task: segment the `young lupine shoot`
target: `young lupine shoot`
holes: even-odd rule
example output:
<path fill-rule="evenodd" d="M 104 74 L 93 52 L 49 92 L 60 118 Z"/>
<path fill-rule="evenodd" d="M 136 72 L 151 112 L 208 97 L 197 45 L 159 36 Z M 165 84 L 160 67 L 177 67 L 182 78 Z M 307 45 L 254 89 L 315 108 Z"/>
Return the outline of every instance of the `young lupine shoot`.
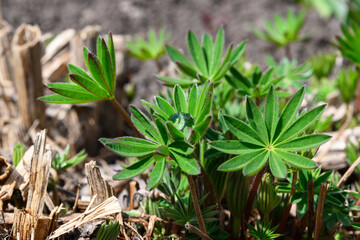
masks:
<path fill-rule="evenodd" d="M 70 80 L 74 83 L 51 83 L 47 84 L 47 87 L 56 94 L 40 97 L 40 100 L 51 103 L 64 104 L 75 104 L 93 102 L 104 100 L 109 100 L 114 106 L 138 137 L 141 136 L 131 121 L 129 115 L 119 102 L 115 98 L 116 73 L 115 54 L 114 45 L 111 32 L 108 36 L 108 47 L 106 44 L 104 39 L 99 36 L 97 40 L 97 56 L 89 51 L 86 47 L 83 48 L 83 52 L 85 64 L 90 74 L 75 65 L 69 64 L 68 67 Z"/>
<path fill-rule="evenodd" d="M 187 88 L 195 83 L 203 83 L 207 80 L 214 82 L 221 80 L 227 72 L 240 58 L 244 51 L 246 43 L 242 41 L 234 50 L 231 44 L 223 57 L 224 47 L 224 32 L 223 28 L 220 28 L 214 43 L 209 34 L 205 34 L 201 43 L 193 32 L 189 31 L 187 38 L 187 43 L 192 62 L 185 57 L 184 55 L 174 48 L 170 46 L 166 46 L 166 51 L 170 58 L 177 66 L 180 72 L 187 76 L 188 78 L 177 79 L 164 76 L 156 76 L 168 86 L 173 86 L 177 84 Z"/>
<path fill-rule="evenodd" d="M 248 226 L 250 230 L 249 229 L 248 234 L 258 240 L 270 240 L 279 238 L 283 234 L 276 234 L 277 226 L 273 228 L 271 228 L 271 223 L 266 224 L 264 221 L 260 225 L 258 221 L 256 223 L 256 228 L 253 226 L 249 224 Z"/>
<path fill-rule="evenodd" d="M 99 140 L 112 151 L 122 156 L 131 157 L 141 157 L 138 161 L 114 176 L 114 179 L 125 179 L 133 177 L 143 172 L 155 163 L 155 164 L 148 183 L 148 189 L 153 189 L 161 180 L 166 169 L 166 162 L 173 164 L 176 162 L 185 173 L 192 175 L 196 175 L 200 173 L 200 169 L 197 161 L 191 154 L 195 148 L 191 144 L 199 140 L 204 133 L 211 121 L 210 111 L 211 107 L 211 94 L 212 84 L 208 81 L 201 92 L 195 84 L 191 90 L 187 101 L 183 89 L 177 85 L 174 89 L 173 100 L 175 109 L 171 104 L 161 97 L 155 97 L 156 104 L 152 104 L 144 101 L 144 105 L 150 113 L 151 119 L 134 106 L 129 107 L 132 113 L 131 119 L 137 128 L 147 139 L 143 139 L 128 137 L 123 137 L 115 139 L 109 139 L 103 138 Z"/>
<path fill-rule="evenodd" d="M 231 68 L 230 71 L 231 75 L 226 75 L 225 78 L 229 84 L 237 90 L 240 95 L 244 96 L 248 96 L 252 98 L 258 98 L 265 97 L 269 90 L 271 85 L 278 86 L 284 78 L 283 76 L 274 77 L 274 68 L 268 69 L 264 74 L 259 67 L 256 67 L 250 77 L 246 77 L 237 70 L 235 68 Z"/>
<path fill-rule="evenodd" d="M 338 43 L 336 44 L 338 48 L 341 52 L 343 56 L 350 60 L 352 62 L 357 65 L 358 68 L 360 68 L 360 25 L 356 23 L 352 22 L 349 27 L 342 25 L 341 30 L 342 28 L 343 37 L 337 36 Z"/>
<path fill-rule="evenodd" d="M 283 178 L 286 176 L 288 167 L 293 167 L 303 169 L 310 169 L 316 167 L 316 163 L 309 158 L 296 154 L 297 151 L 314 148 L 329 140 L 330 136 L 319 134 L 315 134 L 306 136 L 302 135 L 307 128 L 321 115 L 325 108 L 325 104 L 317 107 L 296 118 L 300 106 L 304 96 L 305 89 L 301 88 L 288 103 L 278 118 L 279 109 L 278 105 L 278 101 L 274 87 L 271 85 L 267 98 L 263 114 L 250 98 L 246 98 L 246 113 L 248 124 L 230 116 L 223 116 L 227 126 L 238 140 L 230 140 L 209 142 L 213 148 L 226 153 L 237 155 L 224 163 L 218 168 L 221 171 L 237 171 L 243 169 L 244 175 L 252 175 L 258 172 L 268 163 L 272 174 L 276 177 Z"/>
<path fill-rule="evenodd" d="M 279 14 L 275 14 L 273 23 L 270 22 L 270 20 L 266 20 L 265 25 L 265 30 L 254 29 L 254 32 L 256 36 L 265 41 L 275 44 L 280 47 L 284 47 L 292 42 L 299 41 L 303 40 L 304 38 L 299 36 L 299 32 L 304 24 L 305 15 L 304 11 L 300 12 L 296 17 L 293 10 L 288 10 L 286 18 L 282 18 Z"/>
<path fill-rule="evenodd" d="M 97 56 L 89 51 L 86 47 L 83 48 L 83 52 L 85 63 L 89 73 L 78 67 L 71 64 L 68 65 L 70 80 L 74 83 L 51 83 L 47 84 L 47 87 L 57 94 L 40 97 L 40 100 L 51 103 L 66 104 L 72 104 L 92 102 L 104 100 L 111 100 L 114 98 L 116 77 L 115 58 L 114 46 L 111 33 L 109 33 L 108 42 L 108 47 L 106 44 L 104 39 L 99 36 L 97 40 Z"/>
<path fill-rule="evenodd" d="M 154 30 L 153 29 L 148 31 L 148 40 L 147 42 L 141 38 L 136 36 L 135 41 L 127 41 L 126 43 L 129 49 L 129 54 L 134 57 L 140 60 L 144 61 L 154 59 L 154 60 L 158 59 L 165 54 L 165 47 L 164 47 L 166 43 L 169 39 L 170 35 L 165 33 L 163 29 L 159 31 L 158 36 L 156 36 L 156 34 Z"/>

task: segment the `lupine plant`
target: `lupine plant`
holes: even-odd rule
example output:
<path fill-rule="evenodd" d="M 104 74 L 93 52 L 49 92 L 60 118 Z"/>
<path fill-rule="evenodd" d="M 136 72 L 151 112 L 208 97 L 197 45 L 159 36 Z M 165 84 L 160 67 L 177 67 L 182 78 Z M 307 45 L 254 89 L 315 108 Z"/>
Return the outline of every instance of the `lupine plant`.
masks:
<path fill-rule="evenodd" d="M 302 110 L 305 88 L 301 86 L 296 93 L 287 93 L 283 83 L 286 77 L 293 79 L 305 76 L 309 68 L 305 65 L 297 67 L 295 62 L 272 62 L 271 68 L 264 71 L 258 66 L 245 71 L 244 62 L 239 60 L 245 48 L 244 42 L 233 49 L 231 44 L 224 52 L 224 31 L 221 27 L 214 41 L 208 33 L 201 40 L 190 30 L 187 39 L 190 60 L 172 46 L 166 46 L 166 53 L 178 69 L 178 77 L 156 76 L 169 88 L 167 96 L 155 96 L 152 101 L 142 101 L 143 108 L 131 105 L 124 108 L 115 99 L 115 55 L 111 33 L 107 45 L 102 37 L 98 39 L 97 56 L 84 47 L 84 57 L 88 72 L 69 64 L 70 79 L 73 83 L 48 83 L 49 89 L 57 94 L 40 98 L 48 102 L 73 104 L 106 100 L 111 101 L 133 130 L 136 136 L 122 136 L 118 138 L 100 138 L 100 142 L 108 149 L 116 154 L 129 159 L 130 164 L 114 176 L 115 180 L 129 179 L 141 174 L 147 178 L 147 190 L 152 191 L 157 188 L 164 194 L 157 198 L 146 197 L 145 203 L 141 204 L 144 212 L 167 220 L 154 226 L 154 239 L 167 239 L 174 235 L 190 239 L 226 239 L 231 232 L 232 239 L 245 238 L 249 235 L 259 239 L 275 239 L 283 233 L 292 204 L 297 204 L 299 220 L 310 209 L 308 202 L 300 199 L 305 193 L 309 180 L 314 182 L 314 197 L 318 196 L 319 186 L 329 179 L 330 172 L 320 174 L 320 170 L 312 171 L 318 165 L 312 159 L 318 147 L 330 139 L 328 135 L 316 133 L 309 129 L 313 123 L 319 122 L 326 105 L 322 105 L 312 108 L 308 105 Z M 332 185 L 326 200 L 322 221 L 330 228 L 338 221 L 347 226 L 351 224 L 351 219 L 347 217 L 349 205 L 339 205 L 339 201 L 347 199 L 348 194 Z M 279 17 L 275 18 L 276 27 L 279 31 L 266 36 L 276 40 L 282 46 L 299 39 L 298 32 L 303 22 L 303 12 L 296 18 L 293 12 L 289 12 L 287 24 Z M 260 210 L 262 220 L 249 221 L 254 207 Z M 272 218 L 274 209 L 283 216 Z M 331 214 L 333 209 L 341 211 L 338 215 Z M 274 30 L 268 21 L 269 32 Z M 154 33 L 149 38 L 154 43 Z M 145 52 L 138 48 L 139 55 Z M 138 226 L 139 233 L 145 230 Z M 274 187 L 276 181 L 280 187 Z M 148 52 L 156 51 L 155 47 Z"/>
<path fill-rule="evenodd" d="M 291 53 L 289 46 L 290 43 L 304 40 L 306 37 L 300 37 L 299 33 L 304 24 L 305 16 L 305 12 L 303 11 L 296 15 L 293 10 L 288 10 L 286 18 L 283 18 L 277 14 L 274 17 L 273 22 L 266 20 L 265 25 L 265 30 L 261 30 L 257 29 L 254 30 L 254 34 L 261 39 L 268 42 L 276 45 L 279 47 L 285 47 L 286 52 L 286 56 L 290 59 L 292 58 Z"/>

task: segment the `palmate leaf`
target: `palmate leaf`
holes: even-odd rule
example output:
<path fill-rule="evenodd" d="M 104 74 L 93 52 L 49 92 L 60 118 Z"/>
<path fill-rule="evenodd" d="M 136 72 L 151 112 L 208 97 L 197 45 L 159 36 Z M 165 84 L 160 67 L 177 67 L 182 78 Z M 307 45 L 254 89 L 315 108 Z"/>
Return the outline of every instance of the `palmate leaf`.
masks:
<path fill-rule="evenodd" d="M 68 65 L 69 73 L 69 78 L 76 84 L 62 83 L 50 83 L 47 85 L 49 89 L 58 94 L 41 97 L 39 99 L 46 102 L 62 104 L 69 104 L 84 103 L 105 100 L 110 100 L 114 98 L 115 82 L 116 78 L 115 59 L 114 47 L 111 32 L 109 35 L 109 49 L 104 39 L 99 36 L 97 42 L 97 52 L 98 56 L 92 53 L 84 46 L 83 51 L 85 64 L 90 73 L 90 74 L 78 67 L 70 64 Z"/>
<path fill-rule="evenodd" d="M 190 87 L 194 82 L 194 78 L 197 83 L 203 83 L 207 80 L 214 82 L 221 80 L 232 66 L 237 63 L 244 51 L 246 44 L 244 41 L 233 49 L 232 45 L 229 46 L 224 56 L 223 57 L 224 47 L 224 29 L 220 27 L 214 44 L 213 40 L 208 33 L 204 35 L 201 43 L 193 32 L 189 31 L 187 38 L 187 44 L 191 58 L 190 62 L 184 55 L 174 48 L 166 45 L 166 51 L 171 60 L 175 63 L 180 71 L 190 78 L 188 79 L 176 79 L 163 76 L 156 76 L 168 86 L 174 86 L 176 83 L 183 87 Z"/>
<path fill-rule="evenodd" d="M 246 114 L 249 124 L 225 115 L 223 117 L 225 124 L 239 140 L 224 140 L 209 142 L 212 148 L 225 153 L 238 155 L 228 160 L 219 166 L 218 170 L 223 171 L 235 171 L 243 169 L 244 175 L 250 175 L 258 173 L 268 162 L 273 175 L 279 178 L 286 178 L 287 166 L 291 166 L 295 168 L 308 169 L 316 167 L 316 163 L 310 159 L 296 154 L 294 152 L 317 147 L 330 139 L 330 136 L 319 134 L 304 136 L 303 133 L 317 118 L 319 118 L 325 107 L 324 105 L 314 108 L 295 120 L 304 95 L 304 88 L 300 89 L 288 103 L 279 118 L 278 115 L 278 103 L 275 90 L 271 85 L 265 105 L 264 113 L 261 112 L 252 100 L 249 97 L 246 102 Z"/>
<path fill-rule="evenodd" d="M 143 139 L 136 138 L 130 137 L 123 137 L 119 138 L 111 139 L 104 138 L 100 138 L 100 142 L 103 144 L 112 151 L 117 154 L 123 156 L 133 157 L 144 156 L 148 154 L 153 153 L 160 145 L 150 141 Z"/>

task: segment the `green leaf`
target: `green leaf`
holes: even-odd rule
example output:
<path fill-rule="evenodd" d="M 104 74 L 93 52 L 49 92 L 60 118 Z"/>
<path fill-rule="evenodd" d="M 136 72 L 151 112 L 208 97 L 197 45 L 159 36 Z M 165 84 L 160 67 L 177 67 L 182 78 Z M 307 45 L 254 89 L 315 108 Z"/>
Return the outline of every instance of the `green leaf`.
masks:
<path fill-rule="evenodd" d="M 252 143 L 237 141 L 239 140 L 226 140 L 224 141 L 218 141 L 210 142 L 209 145 L 215 149 L 220 150 L 218 151 L 224 152 L 230 154 L 244 154 L 249 153 L 261 148 L 260 146 L 251 144 Z"/>
<path fill-rule="evenodd" d="M 184 140 L 184 135 L 181 131 L 176 128 L 172 122 L 166 122 L 166 125 L 168 130 L 170 134 L 174 140 Z"/>
<path fill-rule="evenodd" d="M 169 145 L 169 148 L 174 151 L 181 154 L 188 155 L 192 153 L 194 149 L 195 148 L 188 143 L 184 141 L 175 141 Z"/>
<path fill-rule="evenodd" d="M 187 113 L 188 111 L 188 107 L 184 91 L 182 89 L 179 85 L 176 85 L 174 89 L 174 104 L 176 109 L 178 113 Z"/>
<path fill-rule="evenodd" d="M 284 163 L 274 151 L 271 151 L 269 159 L 269 164 L 271 172 L 275 177 L 280 178 L 285 178 L 287 173 L 287 169 Z"/>
<path fill-rule="evenodd" d="M 166 168 L 166 159 L 164 156 L 164 158 L 156 162 L 155 166 L 152 171 L 150 177 L 147 188 L 148 191 L 152 190 L 158 184 L 161 182 L 164 172 Z"/>
<path fill-rule="evenodd" d="M 87 91 L 80 86 L 78 85 L 67 83 L 50 83 L 46 86 L 48 86 L 50 90 L 66 97 L 81 100 L 85 100 L 96 101 L 103 100 L 104 98 L 96 96 Z"/>
<path fill-rule="evenodd" d="M 260 171 L 264 166 L 266 164 L 269 157 L 269 151 L 263 151 L 261 153 L 251 160 L 250 160 L 248 164 L 244 167 L 243 172 L 244 175 L 253 175 Z"/>
<path fill-rule="evenodd" d="M 113 84 L 112 88 L 115 89 L 116 77 L 116 65 L 115 52 L 113 40 L 112 34 L 113 33 L 109 32 L 108 37 L 108 49 L 110 54 L 112 69 L 112 78 L 113 76 L 112 83 Z"/>
<path fill-rule="evenodd" d="M 165 48 L 167 53 L 172 61 L 175 62 L 179 62 L 191 68 L 192 65 L 191 62 L 186 59 L 183 54 L 182 54 L 177 50 L 172 47 L 167 45 Z M 195 69 L 192 70 L 196 71 Z"/>
<path fill-rule="evenodd" d="M 195 83 L 196 83 L 200 82 L 198 80 L 190 79 L 183 79 L 173 78 L 157 75 L 156 74 L 156 78 L 157 78 L 165 83 L 166 86 L 172 87 L 178 84 L 183 87 L 189 87 Z"/>
<path fill-rule="evenodd" d="M 88 48 L 84 47 L 83 48 L 83 56 L 85 63 L 87 69 L 89 69 L 88 56 L 90 52 Z"/>
<path fill-rule="evenodd" d="M 322 105 L 318 107 L 313 109 L 302 116 L 293 123 L 286 131 L 279 135 L 278 139 L 275 142 L 280 143 L 287 140 L 294 136 L 295 136 L 300 133 L 313 123 L 323 112 L 326 106 L 327 105 Z"/>
<path fill-rule="evenodd" d="M 232 133 L 241 141 L 245 141 L 251 143 L 255 145 L 264 145 L 264 143 L 260 136 L 253 129 L 243 122 L 235 118 L 225 115 L 224 116 L 224 117 L 226 124 Z"/>
<path fill-rule="evenodd" d="M 198 131 L 201 136 L 204 134 L 211 122 L 212 118 L 212 116 L 210 115 L 208 116 L 201 122 L 195 125 L 194 130 Z"/>
<path fill-rule="evenodd" d="M 140 174 L 150 167 L 155 161 L 152 155 L 149 156 L 131 165 L 119 173 L 113 176 L 114 181 L 115 180 L 121 180 L 131 178 Z"/>
<path fill-rule="evenodd" d="M 310 135 L 297 138 L 288 142 L 285 142 L 275 146 L 277 147 L 275 148 L 289 151 L 297 151 L 304 150 L 312 148 L 317 147 L 322 144 L 329 140 L 331 136 L 319 134 L 313 134 L 315 135 Z"/>
<path fill-rule="evenodd" d="M 115 153 L 122 156 L 133 157 L 143 156 L 154 152 L 159 145 L 153 142 L 143 139 L 128 137 L 120 137 L 122 138 L 109 139 L 105 138 L 101 138 L 99 141 L 109 149 Z"/>
<path fill-rule="evenodd" d="M 209 76 L 213 76 L 214 75 L 221 60 L 223 50 L 224 46 L 224 33 L 223 28 L 220 28 L 218 31 L 215 43 L 215 45 L 212 58 L 211 59 L 209 72 Z"/>
<path fill-rule="evenodd" d="M 260 111 L 254 102 L 248 97 L 247 96 L 246 103 L 246 112 L 247 118 L 251 127 L 258 133 L 259 133 L 265 143 L 269 143 L 268 132 L 262 115 Z"/>
<path fill-rule="evenodd" d="M 191 116 L 195 116 L 196 111 L 196 107 L 198 103 L 198 99 L 199 91 L 197 84 L 194 84 L 191 89 L 190 92 L 188 102 L 188 111 Z"/>
<path fill-rule="evenodd" d="M 209 66 L 210 66 L 211 56 L 212 58 L 213 48 L 214 48 L 212 39 L 209 34 L 206 33 L 203 38 L 203 44 L 202 42 L 204 54 L 206 61 L 206 65 Z"/>
<path fill-rule="evenodd" d="M 191 31 L 190 32 L 189 30 L 187 39 L 189 51 L 191 56 L 194 63 L 197 67 L 201 74 L 206 76 L 208 73 L 208 72 L 204 55 L 202 49 L 202 48 L 195 34 Z"/>
<path fill-rule="evenodd" d="M 82 69 L 74 65 L 70 64 L 68 64 L 68 69 L 70 74 L 75 74 L 83 76 L 85 78 L 91 79 L 92 81 L 96 82 L 89 74 Z M 99 87 L 101 87 L 100 84 Z"/>
<path fill-rule="evenodd" d="M 98 97 L 100 97 L 104 99 L 108 99 L 110 96 L 108 93 L 93 80 L 89 78 L 84 77 L 83 75 L 73 74 L 69 74 L 70 79 L 77 84 L 92 94 Z"/>
<path fill-rule="evenodd" d="M 168 118 L 169 118 L 174 114 L 176 113 L 175 109 L 172 107 L 170 103 L 169 103 L 164 99 L 160 97 L 155 97 L 155 101 L 157 105 L 160 109 L 166 113 L 167 117 Z"/>
<path fill-rule="evenodd" d="M 113 92 L 111 92 L 103 73 L 101 69 L 101 65 L 98 59 L 94 54 L 90 53 L 88 55 L 88 60 L 89 68 L 88 68 L 91 74 L 98 84 L 104 88 L 111 96 L 113 96 Z"/>
<path fill-rule="evenodd" d="M 185 155 L 179 154 L 174 151 L 171 151 L 171 154 L 174 159 L 179 165 L 182 170 L 187 173 L 191 175 L 196 175 L 200 174 L 200 168 L 196 160 L 190 155 Z"/>
<path fill-rule="evenodd" d="M 303 99 L 303 98 L 305 91 L 304 87 L 297 92 L 287 104 L 282 113 L 278 122 L 275 133 L 274 137 L 274 141 L 283 131 L 283 130 L 287 128 L 292 122 L 297 113 Z"/>
<path fill-rule="evenodd" d="M 103 74 L 105 78 L 107 85 L 108 87 L 109 85 L 109 92 L 112 93 L 114 92 L 114 85 L 115 85 L 113 81 L 115 79 L 113 76 L 113 72 L 111 58 L 109 51 L 104 39 L 102 37 L 101 40 L 101 57 L 99 58 L 101 63 L 102 68 L 104 69 L 104 73 Z"/>
<path fill-rule="evenodd" d="M 222 171 L 226 172 L 237 171 L 243 168 L 253 159 L 264 152 L 264 150 L 254 150 L 253 152 L 249 152 L 249 153 L 237 156 L 228 160 L 222 164 L 218 167 L 218 171 Z"/>
<path fill-rule="evenodd" d="M 163 144 L 166 145 L 168 144 L 169 140 L 168 133 L 166 128 L 164 124 L 158 119 L 157 120 L 156 118 L 155 123 L 159 131 L 162 141 Z"/>
<path fill-rule="evenodd" d="M 244 51 L 246 46 L 246 42 L 243 42 L 239 44 L 234 50 L 231 54 L 229 59 L 230 63 L 231 66 L 237 63 L 237 62 L 240 58 Z"/>
<path fill-rule="evenodd" d="M 79 100 L 71 98 L 66 97 L 58 94 L 55 94 L 51 95 L 39 97 L 39 100 L 50 103 L 61 104 L 79 104 L 84 103 L 93 102 L 93 100 Z"/>
<path fill-rule="evenodd" d="M 288 164 L 293 166 L 296 167 L 304 169 L 310 169 L 316 167 L 317 165 L 315 162 L 310 159 L 299 155 L 284 151 L 278 149 L 276 152 L 279 156 L 282 159 L 288 163 Z"/>
<path fill-rule="evenodd" d="M 134 121 L 134 123 L 139 130 L 140 131 L 146 136 L 155 141 L 160 142 L 161 140 L 159 133 L 156 128 L 152 125 L 150 121 L 140 110 L 133 106 L 130 106 L 130 110 L 132 113 L 132 119 L 134 120 L 134 118 L 138 121 L 136 122 Z"/>
<path fill-rule="evenodd" d="M 278 119 L 278 107 L 277 98 L 275 90 L 273 86 L 271 86 L 267 97 L 265 108 L 265 121 L 269 136 L 269 139 L 272 139 L 275 131 Z"/>

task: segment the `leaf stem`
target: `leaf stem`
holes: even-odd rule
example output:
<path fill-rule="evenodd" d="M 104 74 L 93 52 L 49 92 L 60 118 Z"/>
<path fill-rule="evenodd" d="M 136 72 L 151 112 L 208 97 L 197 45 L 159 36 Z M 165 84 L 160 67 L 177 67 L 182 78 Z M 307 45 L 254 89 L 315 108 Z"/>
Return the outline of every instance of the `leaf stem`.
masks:
<path fill-rule="evenodd" d="M 287 44 L 285 47 L 285 53 L 286 57 L 290 60 L 292 60 L 292 56 L 290 44 Z"/>
<path fill-rule="evenodd" d="M 201 230 L 190 224 L 185 224 L 185 227 L 186 229 L 195 233 L 203 239 L 208 240 L 212 240 L 212 238 L 211 238 L 206 234 L 201 231 Z"/>
<path fill-rule="evenodd" d="M 249 219 L 252 207 L 254 201 L 256 196 L 257 190 L 261 181 L 263 175 L 265 171 L 265 167 L 259 172 L 258 172 L 254 180 L 253 181 L 250 193 L 246 204 L 245 211 L 245 223 L 248 222 L 248 218 Z"/>
<path fill-rule="evenodd" d="M 132 129 L 136 135 L 136 136 L 140 138 L 144 138 L 144 137 L 138 130 L 132 122 L 130 116 L 125 110 L 122 106 L 116 99 L 117 98 L 114 98 L 109 101 L 114 105 L 114 106 L 116 109 L 127 123 Z"/>
<path fill-rule="evenodd" d="M 285 210 L 278 228 L 277 231 L 277 233 L 282 234 L 286 225 L 287 221 L 290 211 L 292 204 L 289 203 L 290 201 L 291 196 L 295 193 L 295 185 L 297 178 L 297 172 L 295 172 L 293 173 L 292 182 L 291 190 L 287 204 Z"/>
<path fill-rule="evenodd" d="M 195 211 L 198 221 L 201 232 L 207 235 L 207 234 L 205 223 L 202 214 L 201 209 L 199 203 L 198 193 L 198 189 L 193 175 L 187 175 L 188 180 L 189 184 L 190 192 L 191 190 L 191 195 Z M 206 240 L 205 236 L 201 238 L 204 240 Z"/>
<path fill-rule="evenodd" d="M 322 223 L 322 218 L 324 205 L 327 192 L 329 186 L 329 182 L 325 183 L 327 184 L 321 184 L 320 189 L 318 201 L 318 205 L 316 211 L 315 227 L 314 236 L 314 240 L 318 240 L 320 236 L 320 232 Z"/>

